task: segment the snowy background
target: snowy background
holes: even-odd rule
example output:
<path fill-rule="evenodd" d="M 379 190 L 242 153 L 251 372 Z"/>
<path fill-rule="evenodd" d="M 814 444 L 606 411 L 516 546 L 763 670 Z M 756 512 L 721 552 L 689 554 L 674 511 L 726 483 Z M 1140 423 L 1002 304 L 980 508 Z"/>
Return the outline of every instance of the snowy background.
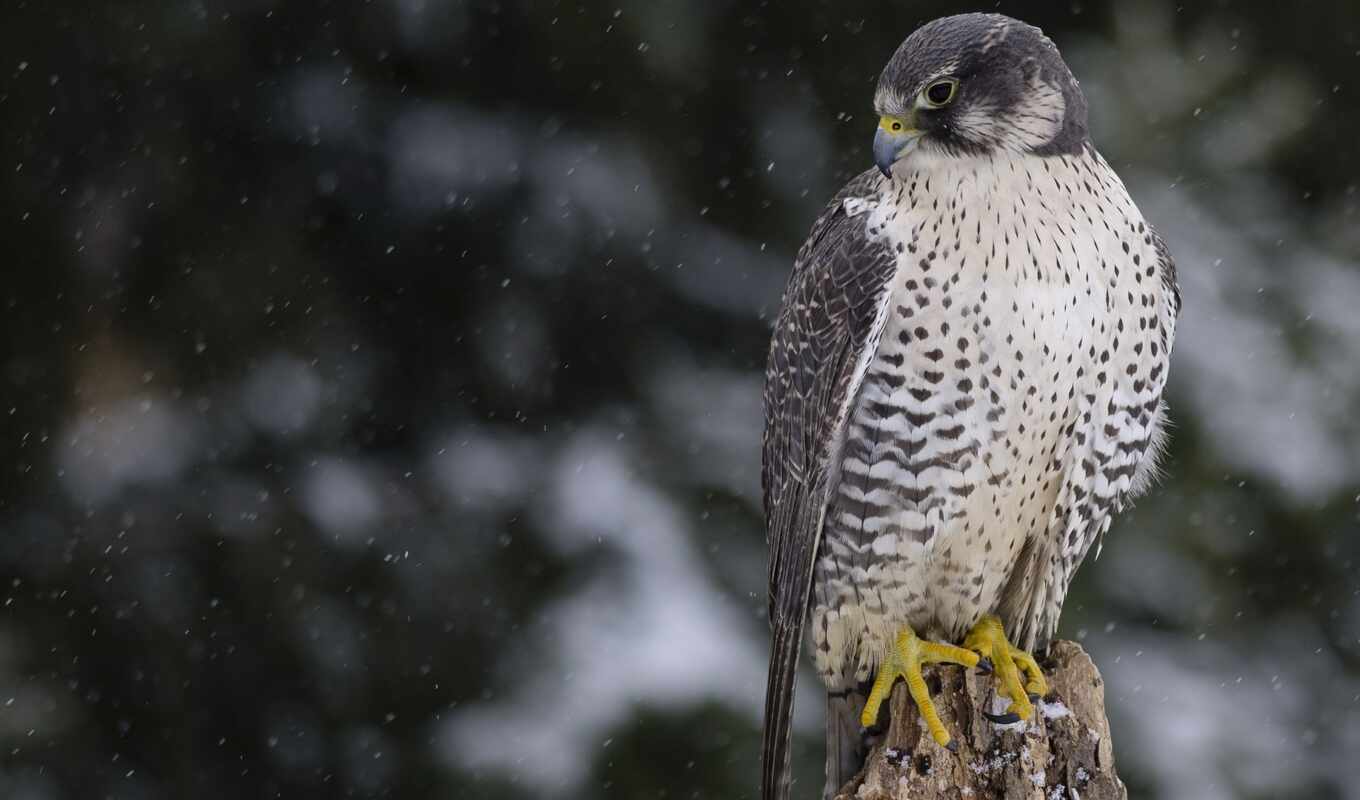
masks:
<path fill-rule="evenodd" d="M 0 236 L 7 249 L 0 320 L 0 798 L 752 798 L 765 660 L 764 549 L 758 494 L 759 385 L 771 319 L 793 255 L 827 196 L 870 163 L 872 86 L 885 59 L 916 24 L 965 7 L 942 3 L 459 2 L 455 0 L 104 2 L 9 2 L 0 31 Z M 1118 523 L 1074 587 L 1060 633 L 1083 641 L 1105 671 L 1120 771 L 1136 798 L 1360 798 L 1360 83 L 1360 3 L 1224 2 L 1205 4 L 1000 3 L 1054 36 L 1089 95 L 1095 140 L 1177 255 L 1185 301 L 1170 386 L 1176 424 L 1164 482 Z M 811 674 L 804 676 L 796 757 L 805 794 L 821 785 L 820 706 Z"/>

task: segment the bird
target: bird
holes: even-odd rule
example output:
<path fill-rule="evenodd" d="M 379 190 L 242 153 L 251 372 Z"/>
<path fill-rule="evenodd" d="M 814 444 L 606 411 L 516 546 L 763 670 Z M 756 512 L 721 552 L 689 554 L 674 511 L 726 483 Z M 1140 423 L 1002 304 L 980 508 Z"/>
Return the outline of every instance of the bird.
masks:
<path fill-rule="evenodd" d="M 873 166 L 850 180 L 827 204 L 798 253 L 774 324 L 765 377 L 761 480 L 769 557 L 770 656 L 762 738 L 761 793 L 765 800 L 788 798 L 795 672 L 805 637 L 827 697 L 825 797 L 830 798 L 863 764 L 868 736 L 896 679 L 903 677 L 935 743 L 953 749 L 957 743 L 938 717 L 920 670 L 924 663 L 949 663 L 993 669 L 1010 719 L 1028 718 L 1047 684 L 1036 658 L 1054 637 L 1070 580 L 1117 513 L 1155 481 L 1168 423 L 1163 394 L 1181 301 L 1174 259 L 1089 137 L 1085 94 L 1054 44 L 1040 29 L 1004 15 L 975 13 L 939 18 L 914 30 L 888 60 L 876 83 Z"/>

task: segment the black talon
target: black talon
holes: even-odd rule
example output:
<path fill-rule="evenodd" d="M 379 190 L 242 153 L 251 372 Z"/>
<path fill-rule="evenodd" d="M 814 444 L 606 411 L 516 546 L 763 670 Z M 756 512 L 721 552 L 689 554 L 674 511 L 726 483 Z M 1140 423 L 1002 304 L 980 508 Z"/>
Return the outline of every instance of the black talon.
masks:
<path fill-rule="evenodd" d="M 986 675 L 990 675 L 994 673 L 994 668 L 990 659 L 984 657 L 980 659 L 977 665 L 978 674 Z"/>
<path fill-rule="evenodd" d="M 1040 700 L 1040 695 L 1036 693 L 1031 692 L 1026 694 L 1031 703 L 1036 703 Z"/>
<path fill-rule="evenodd" d="M 959 748 L 958 745 L 957 740 L 951 739 L 946 743 L 945 748 L 952 753 L 957 753 Z"/>
<path fill-rule="evenodd" d="M 1009 712 L 994 715 L 985 711 L 981 711 L 983 716 L 994 723 L 1004 725 L 1009 724 L 1013 724 L 1020 721 L 1019 715 L 1013 712 Z"/>

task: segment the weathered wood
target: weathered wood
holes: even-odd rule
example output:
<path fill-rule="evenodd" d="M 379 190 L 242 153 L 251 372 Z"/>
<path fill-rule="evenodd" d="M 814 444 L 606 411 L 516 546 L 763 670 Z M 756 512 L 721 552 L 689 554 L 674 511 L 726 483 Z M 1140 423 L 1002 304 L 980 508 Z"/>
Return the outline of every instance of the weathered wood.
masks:
<path fill-rule="evenodd" d="M 956 754 L 938 746 L 930 737 L 902 681 L 891 696 L 891 721 L 883 742 L 873 748 L 863 771 L 837 794 L 841 800 L 1127 800 L 1127 791 L 1115 773 L 1109 727 L 1105 712 L 1103 682 L 1093 662 L 1079 645 L 1066 641 L 1055 642 L 1042 664 L 1051 693 L 1040 701 L 1035 721 L 998 726 L 979 712 L 1003 713 L 1007 702 L 995 697 L 993 677 L 952 665 L 929 666 L 924 672 L 941 718 L 959 746 Z"/>

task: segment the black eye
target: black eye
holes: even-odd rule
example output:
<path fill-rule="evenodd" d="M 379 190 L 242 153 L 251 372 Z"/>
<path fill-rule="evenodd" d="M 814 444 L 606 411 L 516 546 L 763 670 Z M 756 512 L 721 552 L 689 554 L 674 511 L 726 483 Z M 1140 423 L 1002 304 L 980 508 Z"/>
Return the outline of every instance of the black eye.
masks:
<path fill-rule="evenodd" d="M 892 131 L 900 131 L 902 128 L 902 123 L 895 121 L 891 124 Z"/>
<path fill-rule="evenodd" d="M 955 83 L 948 81 L 940 81 L 929 86 L 926 91 L 926 98 L 932 105 L 941 106 L 947 104 L 953 97 L 955 89 Z"/>

